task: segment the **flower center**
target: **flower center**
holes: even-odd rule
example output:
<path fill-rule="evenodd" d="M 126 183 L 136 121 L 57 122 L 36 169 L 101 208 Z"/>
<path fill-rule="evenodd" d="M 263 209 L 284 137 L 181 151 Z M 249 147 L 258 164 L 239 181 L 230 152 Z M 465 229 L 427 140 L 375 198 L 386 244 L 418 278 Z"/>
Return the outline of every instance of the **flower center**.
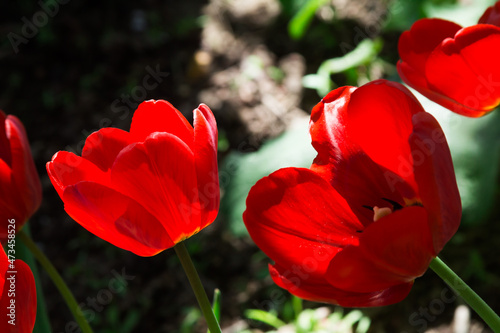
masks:
<path fill-rule="evenodd" d="M 393 200 L 385 198 L 381 198 L 385 201 L 386 201 L 392 205 L 392 208 L 388 207 L 369 206 L 365 205 L 362 207 L 372 210 L 374 214 L 373 218 L 373 222 L 375 222 L 384 217 L 390 214 L 394 211 L 395 211 L 399 210 L 403 208 L 403 206 L 397 202 Z"/>
<path fill-rule="evenodd" d="M 391 208 L 387 207 L 382 207 L 380 208 L 376 206 L 374 206 L 373 209 L 374 213 L 373 220 L 375 222 L 379 220 L 379 219 L 388 215 L 392 213 L 393 211 Z"/>

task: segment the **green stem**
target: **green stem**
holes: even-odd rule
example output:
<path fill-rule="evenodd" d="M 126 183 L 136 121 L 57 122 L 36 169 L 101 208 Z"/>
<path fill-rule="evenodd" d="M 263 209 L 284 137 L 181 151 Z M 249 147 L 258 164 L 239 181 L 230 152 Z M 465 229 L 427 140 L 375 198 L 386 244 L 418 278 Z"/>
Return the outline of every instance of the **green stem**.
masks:
<path fill-rule="evenodd" d="M 487 324 L 495 332 L 500 332 L 500 317 L 488 306 L 484 300 L 473 291 L 464 281 L 443 262 L 440 258 L 436 257 L 430 262 L 430 268 L 440 277 L 453 289 L 455 293 L 462 297 L 468 304 Z"/>
<path fill-rule="evenodd" d="M 20 241 L 19 236 L 16 236 L 16 259 L 20 259 L 29 265 L 35 279 L 37 300 L 37 307 L 35 325 L 32 333 L 48 333 L 52 332 L 51 326 L 49 320 L 45 303 L 45 299 L 40 278 L 38 277 L 40 276 L 39 272 L 38 265 L 33 255 L 24 244 Z M 24 233 L 30 236 L 30 226 L 28 222 L 26 222 L 22 229 Z"/>
<path fill-rule="evenodd" d="M 195 268 L 187 250 L 183 242 L 180 242 L 174 246 L 177 255 L 182 265 L 190 283 L 198 302 L 202 312 L 206 320 L 208 328 L 211 333 L 221 333 L 221 330 L 212 310 L 211 305 L 202 284 L 197 272 Z"/>
<path fill-rule="evenodd" d="M 27 234 L 22 230 L 16 234 L 35 257 L 48 274 L 65 300 L 69 308 L 80 327 L 83 333 L 93 333 L 91 328 L 83 316 L 79 307 L 74 297 L 64 281 L 50 261 Z"/>

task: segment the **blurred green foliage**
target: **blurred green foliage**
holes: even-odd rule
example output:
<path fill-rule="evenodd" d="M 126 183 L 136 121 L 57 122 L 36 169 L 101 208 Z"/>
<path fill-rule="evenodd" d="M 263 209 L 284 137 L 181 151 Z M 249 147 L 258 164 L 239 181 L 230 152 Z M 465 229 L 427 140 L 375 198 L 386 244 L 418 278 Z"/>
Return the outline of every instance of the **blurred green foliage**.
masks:
<path fill-rule="evenodd" d="M 248 153 L 236 151 L 231 152 L 221 164 L 219 173 L 221 178 L 221 183 L 223 195 L 221 209 L 227 216 L 230 222 L 229 227 L 233 234 L 239 236 L 246 236 L 247 232 L 242 219 L 242 215 L 246 206 L 245 201 L 250 189 L 258 180 L 283 167 L 309 167 L 316 153 L 310 144 L 311 140 L 308 133 L 308 127 L 309 121 L 306 117 L 297 119 L 293 126 L 279 137 L 269 141 L 256 152 Z"/>
<path fill-rule="evenodd" d="M 337 306 L 332 314 L 328 307 L 320 307 L 315 309 L 305 309 L 298 312 L 293 320 L 287 323 L 278 318 L 274 312 L 255 309 L 247 310 L 244 315 L 249 319 L 263 323 L 274 328 L 265 332 L 269 333 L 353 333 L 365 333 L 369 330 L 371 323 L 370 319 L 359 310 L 354 310 L 345 314 L 344 309 Z M 252 330 L 247 330 L 240 333 L 250 333 L 255 332 Z M 301 300 L 294 297 L 294 300 Z"/>
<path fill-rule="evenodd" d="M 347 81 L 354 81 L 347 84 L 358 85 L 358 81 L 359 75 L 357 71 L 348 71 L 362 65 L 371 65 L 376 59 L 378 54 L 382 48 L 382 40 L 378 38 L 374 40 L 366 39 L 359 43 L 355 49 L 341 57 L 334 58 L 324 61 L 318 69 L 317 73 L 304 76 L 302 82 L 304 87 L 316 90 L 319 96 L 324 96 L 330 91 L 336 87 L 330 76 L 337 73 L 346 72 L 346 73 L 350 79 Z"/>
<path fill-rule="evenodd" d="M 450 1 L 425 1 L 422 5 L 423 11 L 426 17 L 437 17 L 454 22 L 464 27 L 476 24 L 486 8 L 494 4 L 496 0 L 476 0 L 468 2 L 460 3 Z"/>
<path fill-rule="evenodd" d="M 321 6 L 326 4 L 329 0 L 307 0 L 289 22 L 288 29 L 289 34 L 292 39 L 299 39 L 303 37 L 316 12 Z"/>
<path fill-rule="evenodd" d="M 453 160 L 458 185 L 462 201 L 463 211 L 462 222 L 466 224 L 481 224 L 489 218 L 495 203 L 500 169 L 500 124 L 500 114 L 497 110 L 486 116 L 477 119 L 465 117 L 454 113 L 429 100 L 414 90 L 411 90 L 419 100 L 426 111 L 434 115 L 440 124 L 446 136 Z"/>
<path fill-rule="evenodd" d="M 137 4 L 124 2 L 116 10 L 123 23 L 116 24 L 112 15 L 101 27 L 97 21 L 90 34 L 85 34 L 86 28 L 94 25 L 79 19 L 76 14 L 80 7 L 75 2 L 61 9 L 61 16 L 49 21 L 32 41 L 20 50 L 19 63 L 10 73 L 5 67 L 6 86 L 1 95 L 14 96 L 20 89 L 28 98 L 18 98 L 16 104 L 17 110 L 35 110 L 34 119 L 41 117 L 64 119 L 63 111 L 74 110 L 87 92 L 94 92 L 101 99 L 113 99 L 137 86 L 144 75 L 144 66 L 159 60 L 154 56 L 161 52 L 161 59 L 168 59 L 162 66 L 172 62 L 172 81 L 184 74 L 175 56 L 176 52 L 183 51 L 182 58 L 189 58 L 189 47 L 194 50 L 199 47 L 199 40 L 189 36 L 201 28 L 207 18 L 194 10 L 188 15 L 176 12 L 174 19 L 165 20 L 166 9 L 159 11 L 146 6 L 145 13 L 149 27 L 138 41 L 145 44 L 143 48 L 131 43 L 116 44 L 122 32 L 119 24 L 126 24 L 130 8 L 142 7 Z M 309 73 L 304 79 L 304 86 L 318 91 L 317 101 L 336 85 L 331 78 L 336 75 L 343 76 L 343 84 L 359 85 L 372 79 L 371 69 L 382 69 L 380 75 L 388 77 L 395 73 L 393 60 L 390 56 L 398 53 L 394 41 L 400 33 L 421 17 L 440 17 L 465 25 L 474 24 L 486 7 L 493 4 L 494 0 L 457 1 L 451 0 L 390 0 L 387 18 L 379 35 L 369 37 L 346 50 L 341 47 L 342 33 L 349 33 L 352 26 L 335 18 L 319 27 L 314 25 L 319 7 L 327 4 L 327 0 L 281 0 L 282 15 L 287 18 L 289 36 L 302 42 L 309 40 L 319 41 L 327 54 L 321 64 L 311 65 L 311 59 L 306 59 Z M 500 191 L 498 183 L 500 164 L 500 109 L 481 119 L 471 119 L 459 116 L 416 94 L 426 110 L 434 114 L 445 131 L 453 157 L 464 209 L 464 222 L 471 226 L 480 225 L 490 218 Z M 242 218 L 248 191 L 258 180 L 283 167 L 309 167 L 316 154 L 310 143 L 307 118 L 302 118 L 279 137 L 266 143 L 256 152 L 232 151 L 223 131 L 219 134 L 219 150 L 228 154 L 221 164 L 220 171 L 223 196 L 221 211 L 227 216 L 232 236 L 248 237 Z M 265 322 L 277 330 L 286 326 L 299 332 L 348 332 L 353 326 L 359 333 L 367 331 L 371 321 L 357 310 L 344 314 L 340 308 L 326 315 L 323 308 L 303 310 L 301 300 L 292 298 L 275 311 L 249 310 L 246 317 Z M 59 260 L 65 264 L 63 274 L 68 281 L 85 281 L 85 287 L 79 290 L 81 298 L 94 295 L 109 282 L 109 275 L 99 275 L 87 265 L 94 254 L 88 252 L 89 246 L 99 250 L 99 257 L 110 263 L 120 262 L 123 253 L 82 230 L 78 236 L 64 242 L 64 249 L 75 256 L 69 261 Z M 130 290 L 119 294 L 91 323 L 100 332 L 140 332 L 148 315 L 157 305 L 152 298 L 142 293 L 133 294 Z M 488 268 L 483 253 L 492 249 L 483 249 L 479 244 L 461 259 L 465 263 L 464 279 L 472 278 L 498 287 L 498 279 Z M 183 321 L 179 332 L 194 332 L 199 326 L 201 315 L 198 309 L 194 306 L 181 308 Z M 37 2 L 19 2 L 19 11 L 10 15 L 11 26 L 4 29 L 18 28 L 20 17 L 34 13 L 39 9 Z M 252 279 L 263 281 L 270 276 L 266 265 L 260 265 L 251 276 L 240 277 L 243 290 Z M 37 47 L 43 50 L 58 68 L 40 59 L 40 66 L 32 66 L 28 54 L 36 54 Z M 73 22 L 79 29 L 72 32 L 68 40 L 61 39 L 61 27 L 64 20 Z M 171 255 L 158 271 L 175 271 L 178 267 L 177 257 Z M 259 57 L 249 59 L 248 76 L 255 75 L 254 69 L 262 68 Z M 241 259 L 254 263 L 268 260 L 262 251 Z M 202 275 L 211 270 L 211 260 L 200 261 L 195 263 Z M 68 85 L 68 80 L 59 73 L 73 73 L 75 84 L 63 89 L 52 82 Z M 271 75 L 278 83 L 285 74 L 277 67 L 271 67 Z M 188 242 L 190 253 L 195 254 L 204 251 L 198 242 Z M 107 62 L 116 63 L 123 75 L 114 77 Z M 125 309 L 120 305 L 130 294 L 134 301 L 134 307 Z M 300 53 L 305 49 L 293 49 L 298 42 L 284 41 L 288 50 Z M 72 51 L 63 54 L 55 53 L 61 40 L 65 41 L 64 49 Z M 458 243 L 468 237 L 467 233 L 462 233 L 453 238 Z M 134 61 L 123 61 L 115 55 L 124 53 Z M 43 90 L 33 84 L 34 79 L 43 82 Z M 135 285 L 138 290 L 144 287 L 146 278 Z M 73 62 L 84 69 L 74 70 L 68 62 Z M 167 90 L 157 96 L 176 95 Z M 10 46 L 5 38 L 3 45 L 10 53 Z M 39 305 L 38 317 L 42 316 L 44 307 Z M 85 16 L 92 18 L 94 12 L 88 11 Z M 38 319 L 36 329 L 44 324 Z M 116 48 L 116 54 L 105 48 Z M 100 46 L 104 49 L 96 51 L 95 46 Z M 36 92 L 27 88 L 35 86 Z M 32 107 L 38 103 L 41 109 Z M 84 61 L 88 56 L 89 66 Z M 47 332 L 46 327 L 38 332 Z"/>

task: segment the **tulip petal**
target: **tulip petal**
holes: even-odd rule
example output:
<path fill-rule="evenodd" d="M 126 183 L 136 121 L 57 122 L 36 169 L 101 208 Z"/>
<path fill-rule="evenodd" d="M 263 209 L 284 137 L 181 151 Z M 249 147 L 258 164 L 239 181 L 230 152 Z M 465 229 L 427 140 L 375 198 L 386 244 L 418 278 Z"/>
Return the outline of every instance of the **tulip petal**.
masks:
<path fill-rule="evenodd" d="M 134 141 L 130 133 L 116 128 L 103 128 L 98 131 L 94 132 L 86 139 L 84 148 L 82 150 L 82 157 L 88 160 L 105 172 L 109 170 L 113 164 L 116 157 L 123 148 L 134 142 Z"/>
<path fill-rule="evenodd" d="M 0 258 L 1 263 L 0 276 L 0 289 L 2 292 L 0 302 L 1 313 L 2 320 L 0 320 L 0 332 L 11 333 L 31 333 L 34 327 L 36 316 L 36 290 L 34 277 L 28 265 L 19 259 L 14 261 L 15 269 L 10 269 L 5 252 L 1 249 Z M 14 277 L 15 285 L 15 296 L 9 298 L 10 282 L 7 278 Z M 15 313 L 15 326 L 8 322 L 13 319 L 7 315 L 11 312 L 8 307 L 12 307 L 12 300 L 14 301 Z M 13 271 L 17 273 L 7 273 Z"/>
<path fill-rule="evenodd" d="M 166 133 L 153 133 L 142 143 L 136 143 L 128 146 L 119 153 L 111 170 L 111 179 L 114 189 L 131 198 L 140 204 L 161 222 L 172 240 L 176 243 L 200 231 L 200 216 L 201 210 L 199 200 L 194 155 L 190 148 L 176 136 Z"/>
<path fill-rule="evenodd" d="M 318 155 L 314 161 L 314 165 L 321 166 L 334 165 L 343 157 L 341 153 L 349 151 L 350 142 L 344 139 L 345 127 L 345 110 L 350 101 L 351 95 L 357 88 L 355 87 L 342 87 L 332 91 L 323 98 L 313 109 L 311 113 L 310 128 L 310 133 L 312 140 L 312 144 Z M 325 170 L 324 176 L 329 182 L 332 178 L 328 176 L 329 170 Z"/>
<path fill-rule="evenodd" d="M 435 255 L 432 239 L 428 223 L 428 215 L 424 208 L 417 206 L 412 206 L 397 211 L 382 218 L 365 229 L 359 238 L 359 245 L 347 246 L 332 259 L 326 274 L 327 281 L 337 288 L 354 292 L 373 292 L 385 289 L 399 284 L 410 283 L 425 272 L 430 262 Z"/>
<path fill-rule="evenodd" d="M 400 189 L 405 197 L 411 198 L 415 195 L 414 191 L 416 187 L 411 168 L 407 167 L 411 164 L 411 152 L 407 140 L 413 129 L 412 119 L 413 115 L 424 111 L 420 104 L 412 94 L 403 86 L 397 83 L 381 80 L 372 82 L 361 87 L 352 95 L 346 121 L 349 125 L 347 132 L 350 140 L 356 142 L 361 148 L 375 163 L 401 177 L 409 184 L 411 188 Z M 406 169 L 404 167 L 406 161 Z"/>
<path fill-rule="evenodd" d="M 0 110 L 0 163 L 4 162 L 4 163 L 10 167 L 11 165 L 11 156 L 10 145 L 8 140 L 7 131 L 7 126 L 3 125 L 5 124 L 6 116 L 4 112 Z"/>
<path fill-rule="evenodd" d="M 459 226 L 461 218 L 461 201 L 455 177 L 450 151 L 447 144 L 446 139 L 439 124 L 433 116 L 427 113 L 422 113 L 414 116 L 415 127 L 409 141 L 411 148 L 415 153 L 419 152 L 425 158 L 419 159 L 420 163 L 414 163 L 415 178 L 420 187 L 419 194 L 423 205 L 429 213 L 429 222 L 434 245 L 434 249 L 436 253 L 440 252 L 444 246 L 456 232 Z"/>
<path fill-rule="evenodd" d="M 302 272 L 302 277 L 311 283 L 315 281 L 324 281 L 323 275 L 333 255 L 349 244 L 357 244 L 356 230 L 363 229 L 363 225 L 358 221 L 343 198 L 323 179 L 308 169 L 294 168 L 281 169 L 262 179 L 251 189 L 247 199 L 247 208 L 243 216 L 244 221 L 250 235 L 257 245 L 273 260 L 280 265 L 286 267 L 293 267 L 296 273 Z"/>
<path fill-rule="evenodd" d="M 412 282 L 398 285 L 379 291 L 368 293 L 362 293 L 345 291 L 334 287 L 325 281 L 321 282 L 310 283 L 299 278 L 289 270 L 287 270 L 277 265 L 271 266 L 270 264 L 269 268 L 272 279 L 279 286 L 287 290 L 296 296 L 308 300 L 318 302 L 324 302 L 339 305 L 345 307 L 369 307 L 390 305 L 401 301 L 407 296 L 410 291 L 413 284 Z"/>
<path fill-rule="evenodd" d="M 412 94 L 400 84 L 379 80 L 356 89 L 342 90 L 338 89 L 329 94 L 313 110 L 311 117 L 311 133 L 314 148 L 319 152 L 311 169 L 330 181 L 332 185 L 347 201 L 358 217 L 366 223 L 372 223 L 373 213 L 362 206 L 389 206 L 385 198 L 404 205 L 403 197 L 414 198 L 416 186 L 413 176 L 409 147 L 407 141 L 412 129 L 411 115 L 424 111 Z M 336 92 L 341 90 L 342 94 Z"/>
<path fill-rule="evenodd" d="M 432 52 L 441 42 L 447 38 L 453 38 L 462 27 L 459 25 L 449 21 L 441 19 L 432 18 L 430 19 L 421 19 L 415 22 L 409 31 L 403 32 L 399 39 L 398 46 L 401 62 L 409 67 L 403 67 L 403 71 L 404 75 L 408 74 L 406 68 L 416 74 L 409 75 L 413 78 L 414 76 L 423 77 L 427 60 L 429 56 Z"/>
<path fill-rule="evenodd" d="M 431 88 L 425 75 L 427 61 L 433 50 L 440 45 L 442 41 L 448 38 L 453 38 L 462 27 L 452 22 L 440 19 L 421 19 L 414 23 L 410 30 L 402 33 L 398 43 L 398 48 L 401 59 L 397 65 L 398 72 L 403 81 L 421 93 L 439 103 L 439 100 L 448 99 L 437 93 Z"/>
<path fill-rule="evenodd" d="M 214 116 L 208 106 L 201 104 L 198 109 L 194 110 L 194 151 L 199 194 L 202 207 L 201 225 L 199 229 L 202 229 L 215 220 L 219 209 L 220 195 L 218 174 L 217 157 L 218 132 Z"/>
<path fill-rule="evenodd" d="M 23 125 L 15 116 L 10 115 L 6 117 L 0 110 L 0 120 L 5 119 L 1 124 L 0 137 L 0 145 L 4 145 L 0 150 L 4 151 L 2 156 L 7 160 L 0 159 L 0 198 L 0 218 L 3 222 L 9 219 L 16 219 L 16 230 L 19 230 L 30 216 L 37 210 L 41 203 L 42 193 L 40 181 L 31 155 L 31 151 Z M 5 240 L 7 235 L 7 226 L 5 222 L 0 228 L 0 241 Z M 2 140 L 3 137 L 7 141 Z"/>
<path fill-rule="evenodd" d="M 139 105 L 133 116 L 131 125 L 130 132 L 135 138 L 135 141 L 143 141 L 151 134 L 155 132 L 166 132 L 178 137 L 182 141 L 190 147 L 192 147 L 193 137 L 193 128 L 181 113 L 167 101 L 161 100 L 156 101 L 151 100 L 143 102 Z"/>
<path fill-rule="evenodd" d="M 70 152 L 60 151 L 53 156 L 52 161 L 47 163 L 46 166 L 49 177 L 54 187 L 62 199 L 64 190 L 68 186 L 73 185 L 81 181 L 90 181 L 109 186 L 109 176 L 87 159 L 80 157 Z"/>
<path fill-rule="evenodd" d="M 493 6 L 488 7 L 484 13 L 479 20 L 478 23 L 483 24 L 489 24 L 497 26 L 500 26 L 500 2 L 497 1 Z"/>
<path fill-rule="evenodd" d="M 42 197 L 42 190 L 40 181 L 33 159 L 26 132 L 20 120 L 16 116 L 8 115 L 6 121 L 6 128 L 10 143 L 10 148 L 12 159 L 12 174 L 15 186 L 12 190 L 20 192 L 19 196 L 23 205 L 23 209 L 19 211 L 25 212 L 25 216 L 23 216 L 23 220 L 17 222 L 22 223 L 37 210 L 41 203 Z"/>
<path fill-rule="evenodd" d="M 454 39 L 447 39 L 431 53 L 427 62 L 425 73 L 431 89 L 437 93 L 428 97 L 453 111 L 467 116 L 478 117 L 494 109 L 500 102 L 500 69 L 496 55 L 500 50 L 500 28 L 492 25 L 478 25 L 461 29 Z"/>
<path fill-rule="evenodd" d="M 0 184 L 3 184 L 0 187 L 0 217 L 1 221 L 7 221 L 9 219 L 17 219 L 16 228 L 20 224 L 22 219 L 24 218 L 23 200 L 19 197 L 20 193 L 13 182 L 12 169 L 0 159 Z M 8 235 L 7 223 L 5 222 L 0 225 L 0 240 L 5 240 Z M 21 213 L 23 216 L 20 216 Z"/>
<path fill-rule="evenodd" d="M 134 253 L 140 256 L 152 256 L 174 245 L 171 239 L 160 222 L 143 207 L 128 197 L 100 184 L 83 181 L 65 188 L 62 198 L 65 204 L 65 210 L 73 219 L 90 232 L 116 246 Z"/>

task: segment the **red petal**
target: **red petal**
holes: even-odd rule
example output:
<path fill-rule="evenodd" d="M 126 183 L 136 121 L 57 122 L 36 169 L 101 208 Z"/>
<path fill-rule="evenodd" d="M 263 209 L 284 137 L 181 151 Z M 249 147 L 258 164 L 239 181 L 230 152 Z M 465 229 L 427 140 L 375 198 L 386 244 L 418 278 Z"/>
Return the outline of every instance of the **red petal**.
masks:
<path fill-rule="evenodd" d="M 143 141 L 151 134 L 155 132 L 165 132 L 176 136 L 190 147 L 192 147 L 193 139 L 193 128 L 181 113 L 167 101 L 161 100 L 156 101 L 150 100 L 140 104 L 133 117 L 130 132 L 135 137 L 135 141 Z"/>
<path fill-rule="evenodd" d="M 0 110 L 0 163 L 4 163 L 10 167 L 11 165 L 11 156 L 10 145 L 8 140 L 6 131 L 7 126 L 6 121 L 6 116 L 4 112 Z"/>
<path fill-rule="evenodd" d="M 111 170 L 111 177 L 113 188 L 136 201 L 146 209 L 161 222 L 172 240 L 176 243 L 192 235 L 200 230 L 200 206 L 196 176 L 195 161 L 193 153 L 188 146 L 177 137 L 167 133 L 154 133 L 143 142 L 130 145 L 122 150 L 118 156 Z"/>
<path fill-rule="evenodd" d="M 312 301 L 321 302 L 325 302 L 333 304 L 337 304 L 344 307 L 369 307 L 390 305 L 402 301 L 408 294 L 413 284 L 412 282 L 398 285 L 380 291 L 369 293 L 365 293 L 349 292 L 342 290 L 336 288 L 324 281 L 321 283 L 316 282 L 310 283 L 301 279 L 290 271 L 276 265 L 274 266 L 268 266 L 273 280 L 277 285 L 287 290 L 298 297 Z"/>
<path fill-rule="evenodd" d="M 483 24 L 489 24 L 497 26 L 500 26 L 500 1 L 498 1 L 492 6 L 488 7 L 484 13 L 479 20 L 478 23 Z"/>
<path fill-rule="evenodd" d="M 8 115 L 6 122 L 6 126 L 7 134 L 9 138 L 12 157 L 12 161 L 13 179 L 15 184 L 16 190 L 20 192 L 20 196 L 24 205 L 24 220 L 17 222 L 22 223 L 32 215 L 37 210 L 41 203 L 42 197 L 42 191 L 39 176 L 36 170 L 26 132 L 20 120 L 16 116 Z"/>
<path fill-rule="evenodd" d="M 68 186 L 76 184 L 82 181 L 90 181 L 109 186 L 109 176 L 87 159 L 80 157 L 70 152 L 60 151 L 53 156 L 52 161 L 47 163 L 46 166 L 49 177 L 54 187 L 62 199 L 63 190 Z"/>
<path fill-rule="evenodd" d="M 1 263 L 0 276 L 0 287 L 2 291 L 0 302 L 0 315 L 2 319 L 0 322 L 0 332 L 11 333 L 31 333 L 34 327 L 36 316 L 36 290 L 34 277 L 28 265 L 20 260 L 14 260 L 15 269 L 9 269 L 7 258 L 4 251 L 0 250 Z M 14 277 L 15 285 L 15 296 L 9 296 L 11 282 L 6 278 Z M 13 319 L 7 315 L 11 313 L 9 307 L 15 306 L 15 326 L 8 322 Z M 7 273 L 14 270 L 17 273 Z M 10 305 L 12 300 L 14 300 L 14 305 Z"/>
<path fill-rule="evenodd" d="M 314 161 L 314 165 L 323 166 L 333 164 L 342 159 L 342 153 L 347 150 L 350 141 L 344 140 L 345 124 L 345 117 L 346 109 L 352 94 L 357 88 L 355 87 L 342 87 L 332 91 L 326 96 L 314 107 L 311 113 L 310 128 L 310 133 L 312 140 L 312 144 L 318 154 Z M 327 181 L 332 180 L 325 174 Z"/>
<path fill-rule="evenodd" d="M 220 198 L 219 182 L 217 160 L 218 131 L 214 116 L 208 106 L 201 104 L 198 109 L 194 110 L 194 151 L 200 201 L 202 208 L 201 224 L 200 229 L 202 229 L 214 221 L 218 213 Z"/>
<path fill-rule="evenodd" d="M 356 90 L 351 97 L 346 118 L 346 131 L 348 139 L 358 144 L 362 151 L 368 155 L 379 166 L 402 178 L 409 186 L 400 186 L 406 184 L 399 184 L 392 189 L 392 193 L 396 188 L 407 198 L 414 198 L 416 186 L 413 177 L 413 173 L 409 171 L 411 151 L 407 141 L 413 129 L 412 119 L 413 115 L 424 111 L 420 104 L 412 94 L 401 84 L 384 80 L 378 80 L 365 85 Z M 387 174 L 385 170 L 383 180 L 387 181 Z"/>
<path fill-rule="evenodd" d="M 128 132 L 115 128 L 104 128 L 91 134 L 86 140 L 85 145 L 82 151 L 82 157 L 88 160 L 100 168 L 104 172 L 111 168 L 119 152 L 125 147 L 134 142 L 132 135 Z"/>
<path fill-rule="evenodd" d="M 455 174 L 449 149 L 444 134 L 437 121 L 429 113 L 422 113 L 414 116 L 414 131 L 410 138 L 410 145 L 416 156 L 422 157 L 415 161 L 414 166 L 415 178 L 419 187 L 419 195 L 423 205 L 429 213 L 429 221 L 436 254 L 440 252 L 444 245 L 448 242 L 458 229 L 461 217 L 461 201 L 455 178 Z"/>
<path fill-rule="evenodd" d="M 377 165 L 366 156 L 355 143 L 348 139 L 348 126 L 346 119 L 351 96 L 358 88 L 352 87 L 342 87 L 332 91 L 326 96 L 313 109 L 311 114 L 310 131 L 313 146 L 318 153 L 310 169 L 320 175 L 332 185 L 351 206 L 351 208 L 363 224 L 371 223 L 373 214 L 362 206 L 367 205 L 373 206 L 387 203 L 385 202 L 374 202 L 374 200 L 392 196 L 383 195 L 387 186 L 382 173 Z M 392 200 L 400 201 L 399 197 Z"/>
<path fill-rule="evenodd" d="M 479 117 L 492 110 L 500 103 L 500 67 L 496 56 L 500 51 L 500 28 L 492 25 L 478 25 L 466 28 L 458 32 L 455 38 L 444 41 L 431 55 L 428 60 L 425 73 L 431 89 L 447 97 L 433 96 L 428 97 L 455 112 L 472 117 Z"/>
<path fill-rule="evenodd" d="M 417 206 L 404 208 L 382 218 L 365 229 L 359 238 L 359 245 L 347 246 L 334 257 L 329 266 L 326 276 L 327 281 L 337 288 L 354 292 L 374 292 L 386 289 L 401 284 L 410 283 L 425 272 L 430 262 L 435 255 L 428 223 L 428 217 L 425 209 Z"/>
<path fill-rule="evenodd" d="M 10 219 L 15 219 L 17 229 L 26 216 L 26 214 L 22 199 L 20 196 L 19 190 L 13 180 L 12 171 L 9 165 L 0 160 L 0 221 L 3 221 L 0 224 L 0 242 L 6 241 L 8 234 L 8 225 L 7 221 Z"/>
<path fill-rule="evenodd" d="M 382 199 L 386 198 L 404 204 L 403 197 L 411 198 L 415 196 L 416 185 L 413 178 L 409 146 L 407 141 L 412 129 L 411 116 L 424 110 L 409 91 L 399 84 L 383 80 L 378 80 L 354 90 L 337 89 L 324 98 L 313 110 L 311 117 L 311 135 L 318 154 L 311 169 L 330 181 L 332 185 L 347 201 L 360 220 L 365 224 L 372 223 L 373 213 L 362 206 L 388 206 L 388 202 Z"/>
<path fill-rule="evenodd" d="M 257 246 L 279 265 L 304 274 L 309 282 L 318 281 L 324 281 L 323 275 L 332 256 L 347 244 L 357 244 L 356 230 L 363 229 L 362 225 L 353 214 L 344 199 L 323 179 L 308 169 L 290 168 L 281 169 L 258 181 L 255 186 L 251 189 L 247 199 L 247 208 L 243 216 L 246 227 Z"/>
<path fill-rule="evenodd" d="M 9 161 L 0 159 L 0 217 L 1 221 L 6 221 L 9 219 L 16 219 L 16 230 L 19 230 L 30 216 L 37 210 L 41 203 L 42 195 L 40 180 L 35 168 L 30 148 L 24 128 L 19 119 L 11 115 L 6 117 L 0 110 L 0 144 L 0 155 Z M 7 235 L 7 223 L 0 223 L 0 241 L 5 240 Z M 6 141 L 2 143 L 2 136 Z M 2 118 L 5 122 L 1 122 Z"/>
<path fill-rule="evenodd" d="M 66 188 L 62 197 L 66 212 L 77 222 L 90 232 L 116 246 L 142 256 L 152 256 L 175 245 L 159 221 L 145 209 L 130 198 L 100 184 L 84 181 Z"/>
<path fill-rule="evenodd" d="M 427 97 L 444 106 L 451 108 L 454 105 L 450 105 L 451 100 L 432 87 L 429 86 L 428 79 L 425 74 L 427 61 L 433 50 L 439 46 L 445 39 L 454 37 L 461 27 L 455 23 L 440 19 L 421 19 L 414 24 L 409 31 L 404 31 L 399 40 L 398 48 L 401 59 L 397 65 L 398 72 L 403 81 Z"/>
<path fill-rule="evenodd" d="M 399 54 L 401 59 L 401 63 L 407 65 L 402 68 L 398 67 L 398 69 L 402 69 L 404 76 L 407 76 L 408 70 L 412 70 L 411 77 L 422 77 L 424 72 L 427 59 L 433 50 L 446 38 L 452 38 L 462 27 L 452 22 L 436 18 L 432 19 L 421 19 L 415 22 L 409 31 L 403 32 L 399 39 L 398 46 Z M 414 86 L 412 81 L 408 82 L 405 80 L 409 85 Z M 422 82 L 417 86 L 421 86 Z"/>

